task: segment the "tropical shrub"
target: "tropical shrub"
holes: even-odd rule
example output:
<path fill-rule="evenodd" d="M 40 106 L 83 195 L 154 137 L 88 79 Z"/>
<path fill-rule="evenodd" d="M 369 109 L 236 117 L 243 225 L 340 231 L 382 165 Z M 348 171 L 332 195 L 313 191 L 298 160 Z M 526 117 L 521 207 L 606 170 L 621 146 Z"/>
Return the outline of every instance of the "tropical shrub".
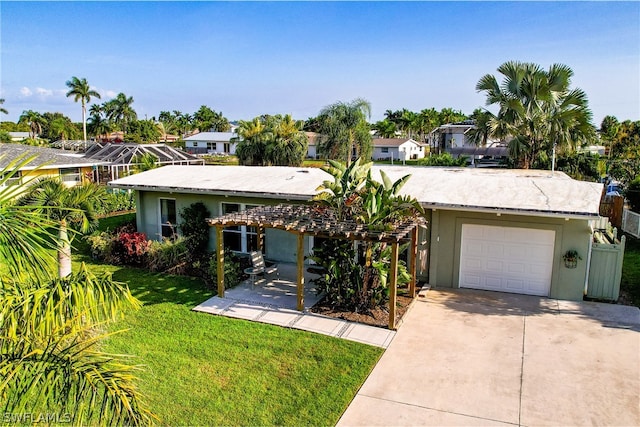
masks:
<path fill-rule="evenodd" d="M 161 241 L 151 241 L 148 247 L 146 260 L 148 269 L 153 272 L 164 272 L 172 274 L 183 275 L 188 274 L 191 269 L 189 257 L 189 251 L 186 239 L 181 237 L 176 239 L 164 239 Z"/>
<path fill-rule="evenodd" d="M 99 203 L 96 204 L 95 209 L 98 215 L 103 216 L 117 212 L 131 211 L 135 209 L 135 193 L 126 191 L 115 190 L 113 191 L 107 191 L 100 199 Z"/>
<path fill-rule="evenodd" d="M 127 233 L 126 231 L 118 234 L 111 249 L 111 255 L 113 259 L 118 261 L 118 264 L 122 264 L 138 266 L 142 266 L 145 261 L 145 257 L 150 246 L 150 242 L 145 233 L 137 232 Z"/>
<path fill-rule="evenodd" d="M 365 224 L 370 231 L 389 231 L 397 223 L 424 213 L 418 202 L 413 198 L 398 195 L 400 190 L 411 176 L 407 175 L 394 182 L 381 170 L 382 183 L 371 178 L 371 163 L 365 163 L 359 160 L 347 166 L 331 160 L 324 170 L 334 177 L 333 181 L 327 180 L 317 189 L 321 191 L 314 199 L 321 209 L 330 208 L 338 221 L 353 221 L 359 224 Z M 325 292 L 327 303 L 343 308 L 365 312 L 387 303 L 389 294 L 387 280 L 391 266 L 391 247 L 385 243 L 365 241 L 354 243 L 348 240 L 327 239 L 319 244 L 311 258 L 326 272 L 315 281 L 319 292 Z M 398 262 L 398 284 L 408 283 L 410 278 L 403 263 Z"/>
<path fill-rule="evenodd" d="M 113 260 L 112 251 L 116 236 L 108 231 L 103 231 L 101 232 L 97 232 L 89 236 L 85 236 L 85 240 L 88 242 L 90 251 L 92 258 L 101 260 L 107 262 L 112 262 Z"/>
<path fill-rule="evenodd" d="M 212 214 L 202 202 L 196 202 L 182 209 L 181 214 L 182 221 L 179 225 L 179 229 L 185 240 L 185 244 L 191 257 L 205 256 L 208 249 L 210 237 L 209 232 L 210 228 L 206 221 Z"/>
<path fill-rule="evenodd" d="M 234 287 L 240 283 L 241 277 L 241 273 L 240 262 L 237 256 L 227 249 L 224 255 L 224 278 L 225 290 Z M 217 270 L 217 257 L 215 253 L 210 256 L 208 267 L 209 277 L 215 287 L 217 283 L 217 279 L 218 275 Z"/>
<path fill-rule="evenodd" d="M 454 159 L 450 153 L 442 153 L 437 155 L 428 156 L 418 160 L 417 164 L 421 166 L 467 166 L 467 158 L 463 156 Z"/>

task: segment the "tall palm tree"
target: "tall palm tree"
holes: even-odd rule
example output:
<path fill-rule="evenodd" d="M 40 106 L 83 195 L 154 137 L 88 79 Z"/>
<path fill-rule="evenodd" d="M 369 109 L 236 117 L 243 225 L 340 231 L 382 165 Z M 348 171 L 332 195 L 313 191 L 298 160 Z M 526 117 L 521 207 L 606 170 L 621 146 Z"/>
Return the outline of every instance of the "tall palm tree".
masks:
<path fill-rule="evenodd" d="M 34 184 L 20 201 L 21 204 L 36 206 L 43 216 L 56 223 L 58 231 L 58 271 L 59 277 L 65 277 L 71 273 L 71 243 L 76 234 L 89 232 L 96 219 L 94 207 L 104 192 L 103 188 L 93 183 L 87 183 L 69 188 L 58 178 L 46 178 Z"/>
<path fill-rule="evenodd" d="M 5 108 L 1 106 L 2 105 L 4 104 L 5 100 L 4 98 L 0 98 L 0 109 L 0 113 L 8 114 L 8 112 Z"/>
<path fill-rule="evenodd" d="M 70 80 L 66 82 L 66 86 L 71 89 L 66 94 L 67 98 L 73 96 L 75 102 L 81 101 L 82 109 L 83 135 L 83 140 L 87 141 L 86 120 L 86 104 L 89 103 L 92 97 L 100 99 L 101 97 L 97 91 L 91 89 L 85 77 L 81 79 L 74 76 Z"/>
<path fill-rule="evenodd" d="M 25 123 L 29 126 L 30 132 L 30 138 L 35 139 L 42 131 L 42 127 L 45 123 L 43 116 L 39 113 L 32 110 L 23 111 L 23 113 L 19 118 L 18 123 Z"/>
<path fill-rule="evenodd" d="M 321 138 L 318 150 L 326 157 L 332 159 L 341 159 L 350 164 L 352 156 L 366 158 L 370 158 L 372 149 L 371 142 L 370 128 L 367 121 L 371 112 L 371 106 L 368 101 L 359 98 L 349 102 L 337 102 L 322 109 L 319 116 Z"/>
<path fill-rule="evenodd" d="M 554 147 L 569 148 L 594 136 L 594 128 L 591 122 L 591 116 L 586 95 L 582 90 L 570 88 L 573 71 L 565 65 L 555 63 L 545 70 L 537 64 L 510 61 L 501 65 L 497 70 L 504 76 L 500 84 L 495 76 L 487 74 L 478 81 L 475 90 L 485 92 L 487 105 L 497 104 L 500 110 L 491 124 L 497 136 L 509 136 L 513 138 L 509 144 L 509 150 L 521 167 L 528 168 L 534 165 L 537 159 L 545 156 Z"/>

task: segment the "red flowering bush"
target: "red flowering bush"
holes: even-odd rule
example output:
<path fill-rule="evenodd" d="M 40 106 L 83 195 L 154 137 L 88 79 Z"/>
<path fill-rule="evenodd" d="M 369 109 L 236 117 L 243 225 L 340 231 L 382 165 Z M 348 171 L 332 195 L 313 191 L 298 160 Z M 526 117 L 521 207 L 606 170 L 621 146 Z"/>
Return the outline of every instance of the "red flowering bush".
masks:
<path fill-rule="evenodd" d="M 120 232 L 117 236 L 114 242 L 111 254 L 114 259 L 119 261 L 119 263 L 131 265 L 142 265 L 145 260 L 145 256 L 150 246 L 150 242 L 145 233 L 137 232 Z"/>

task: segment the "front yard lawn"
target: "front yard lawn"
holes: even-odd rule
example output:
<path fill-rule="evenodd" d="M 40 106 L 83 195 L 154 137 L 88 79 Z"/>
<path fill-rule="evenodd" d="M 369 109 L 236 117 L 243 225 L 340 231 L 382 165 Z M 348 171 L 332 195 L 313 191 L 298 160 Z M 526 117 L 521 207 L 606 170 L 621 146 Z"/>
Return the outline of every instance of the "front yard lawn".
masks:
<path fill-rule="evenodd" d="M 627 235 L 626 240 L 625 251 L 623 263 L 621 286 L 621 290 L 625 291 L 634 305 L 640 307 L 640 239 L 636 239 L 629 235 Z"/>
<path fill-rule="evenodd" d="M 192 307 L 214 295 L 198 279 L 149 273 L 142 270 L 94 264 L 90 266 L 92 271 L 112 271 L 115 280 L 127 282 L 133 294 L 145 304 L 139 311 L 127 313 L 123 320 L 112 326 L 111 330 L 130 329 L 109 338 L 104 351 L 135 355 L 134 363 L 143 365 L 139 385 L 152 411 L 167 425 L 334 425 L 382 354 L 382 349 L 348 341 L 291 329 L 193 312 Z"/>

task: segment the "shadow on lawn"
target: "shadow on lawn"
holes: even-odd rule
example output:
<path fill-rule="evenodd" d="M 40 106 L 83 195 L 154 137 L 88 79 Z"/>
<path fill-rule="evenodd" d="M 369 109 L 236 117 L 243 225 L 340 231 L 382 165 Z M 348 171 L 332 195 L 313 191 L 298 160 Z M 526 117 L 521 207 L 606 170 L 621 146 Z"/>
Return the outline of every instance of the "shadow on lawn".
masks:
<path fill-rule="evenodd" d="M 146 305 L 158 304 L 169 302 L 175 304 L 191 306 L 196 306 L 216 294 L 207 288 L 200 279 L 191 277 L 169 275 L 161 273 L 151 273 L 144 270 L 127 267 L 122 267 L 113 272 L 113 279 L 127 283 L 133 295 Z"/>
<path fill-rule="evenodd" d="M 163 273 L 153 273 L 148 270 L 125 266 L 117 266 L 98 263 L 86 255 L 75 256 L 76 261 L 86 263 L 91 271 L 97 274 L 110 271 L 114 280 L 127 283 L 133 295 L 146 305 L 165 303 L 170 303 L 189 306 L 195 306 L 215 295 L 214 291 L 208 289 L 202 280 L 194 277 L 170 275 Z"/>

